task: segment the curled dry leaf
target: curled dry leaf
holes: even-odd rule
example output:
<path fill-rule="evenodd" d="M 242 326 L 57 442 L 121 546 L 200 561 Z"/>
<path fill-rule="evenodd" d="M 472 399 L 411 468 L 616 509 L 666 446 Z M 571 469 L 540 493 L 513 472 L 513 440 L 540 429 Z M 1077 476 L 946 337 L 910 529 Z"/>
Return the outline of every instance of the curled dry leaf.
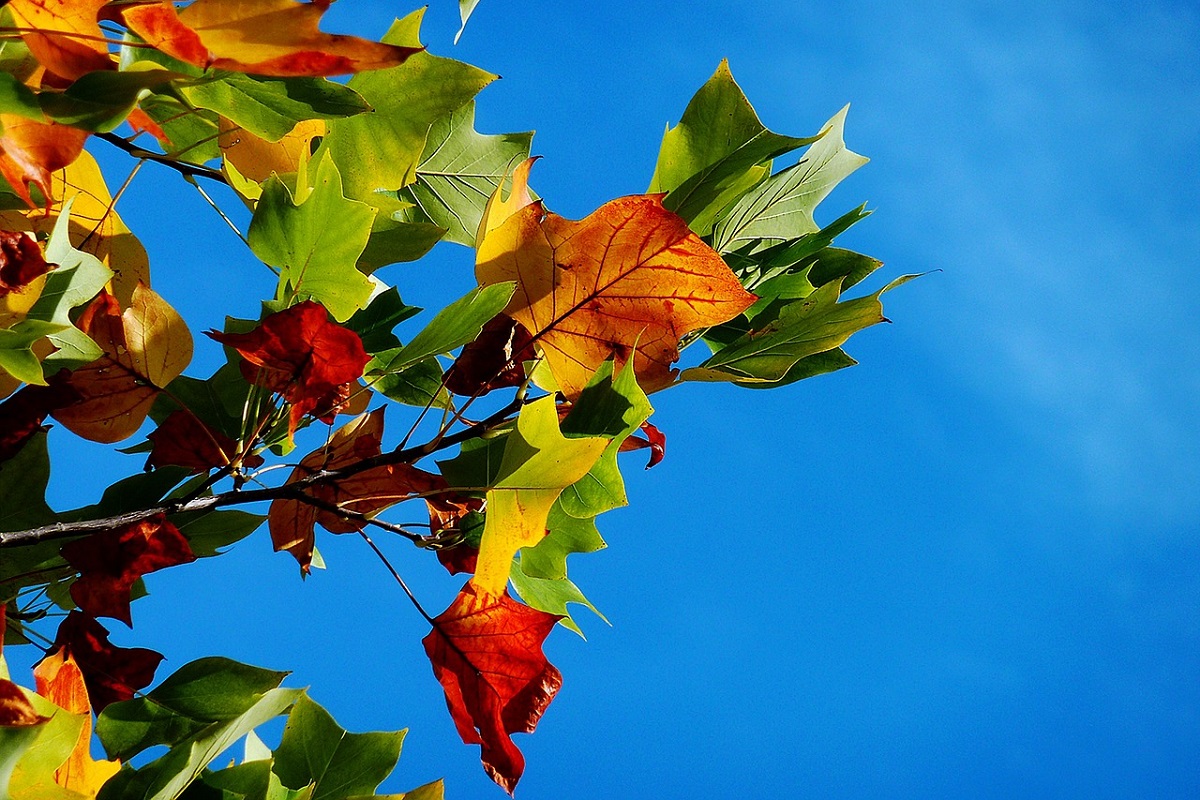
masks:
<path fill-rule="evenodd" d="M 29 188 L 30 184 L 36 186 L 43 196 L 43 207 L 48 211 L 52 204 L 51 174 L 68 166 L 79 157 L 89 134 L 85 131 L 53 122 L 42 122 L 11 114 L 0 114 L 0 172 L 15 192 L 31 209 L 37 207 Z"/>
<path fill-rule="evenodd" d="M 495 389 L 521 385 L 526 378 L 522 362 L 535 358 L 532 338 L 526 329 L 510 317 L 501 314 L 486 323 L 478 337 L 463 347 L 458 357 L 445 375 L 444 386 L 450 391 L 463 396 L 482 395 Z"/>
<path fill-rule="evenodd" d="M 61 547 L 61 556 L 81 575 L 70 587 L 71 597 L 81 609 L 94 617 L 107 616 L 120 620 L 131 626 L 130 593 L 134 582 L 145 574 L 165 568 L 194 561 L 195 557 L 187 541 L 173 524 L 161 515 L 94 534 Z"/>
<path fill-rule="evenodd" d="M 468 582 L 448 609 L 433 620 L 433 629 L 422 641 L 435 673 L 445 692 L 447 703 L 458 732 L 466 744 L 481 744 L 481 758 L 488 775 L 510 795 L 524 771 L 524 758 L 510 737 L 514 733 L 532 733 L 563 681 L 560 672 L 546 660 L 541 646 L 560 617 L 519 604 L 505 593 L 498 596 L 479 591 Z"/>
<path fill-rule="evenodd" d="M 158 392 L 182 372 L 191 359 L 193 345 L 191 335 L 182 319 L 162 298 L 140 283 L 134 290 L 130 307 L 122 312 L 115 298 L 103 291 L 87 308 L 76 323 L 105 352 L 99 359 L 70 373 L 65 382 L 80 396 L 77 402 L 53 412 L 55 418 L 74 433 L 90 440 L 105 443 L 119 441 L 133 434 L 143 423 Z"/>
<path fill-rule="evenodd" d="M 54 781 L 57 786 L 88 798 L 94 798 L 104 783 L 120 770 L 119 761 L 97 760 L 92 758 L 90 750 L 92 727 L 91 706 L 82 672 L 71 657 L 60 648 L 39 662 L 34 671 L 37 693 L 72 714 L 86 715 L 74 748 L 66 761 L 54 771 Z"/>
<path fill-rule="evenodd" d="M 330 321 L 325 307 L 313 301 L 305 301 L 266 317 L 255 329 L 247 333 L 205 332 L 210 338 L 234 348 L 244 358 L 241 367 L 243 374 L 250 382 L 279 393 L 290 405 L 289 438 L 304 414 L 310 413 L 326 422 L 331 422 L 347 401 L 352 383 L 361 377 L 369 358 L 357 333 Z"/>
<path fill-rule="evenodd" d="M 53 266 L 45 261 L 41 249 L 34 238 L 26 232 L 0 231 L 0 297 L 4 297 L 14 292 L 20 292 L 27 289 L 32 281 L 50 271 Z"/>
<path fill-rule="evenodd" d="M 639 436 L 635 434 L 629 436 L 620 444 L 620 451 L 625 452 L 648 448 L 651 452 L 646 469 L 650 469 L 662 461 L 665 455 L 666 436 L 657 427 L 648 422 L 644 422 L 639 428 L 645 436 Z"/>
<path fill-rule="evenodd" d="M 599 366 L 611 357 L 620 365 L 632 360 L 641 387 L 648 392 L 663 388 L 674 380 L 673 362 L 679 358 L 679 339 L 688 332 L 725 322 L 748 308 L 757 299 L 743 288 L 721 257 L 690 230 L 684 220 L 663 207 L 661 195 L 623 197 L 605 204 L 583 220 L 572 221 L 544 210 L 541 200 L 524 205 L 488 231 L 491 221 L 484 220 L 485 233 L 477 251 L 476 276 L 483 286 L 513 280 L 518 286 L 505 312 L 526 327 L 540 345 L 558 385 L 569 398 L 576 397 Z M 522 190 L 514 185 L 514 197 Z"/>
<path fill-rule="evenodd" d="M 98 22 L 98 13 L 109 0 L 11 0 L 8 4 L 17 27 L 22 29 L 21 37 L 36 60 L 50 72 L 67 81 L 72 81 L 88 72 L 116 68 L 106 45 L 106 36 Z"/>
<path fill-rule="evenodd" d="M 370 468 L 344 478 L 315 485 L 305 490 L 307 495 L 326 506 L 334 506 L 371 517 L 389 507 L 412 497 L 442 491 L 447 487 L 444 479 L 407 464 L 394 464 Z M 310 570 L 317 522 L 334 534 L 348 533 L 362 530 L 363 523 L 294 498 L 281 498 L 272 502 L 267 519 L 275 551 L 286 550 L 296 558 L 305 574 Z M 297 466 L 288 479 L 290 483 L 323 471 L 335 471 L 380 454 L 385 412 L 382 408 L 353 420 L 334 433 L 326 445 L 307 455 Z"/>
<path fill-rule="evenodd" d="M 156 652 L 142 648 L 120 648 L 109 643 L 107 630 L 91 616 L 77 610 L 70 612 L 60 625 L 52 649 L 65 648 L 65 654 L 73 659 L 83 674 L 85 685 L 94 710 L 99 713 L 110 703 L 131 699 L 135 692 L 149 685 L 163 656 Z"/>
<path fill-rule="evenodd" d="M 168 55 L 203 69 L 214 68 L 270 76 L 333 76 L 396 66 L 423 48 L 399 47 L 350 36 L 323 33 L 319 29 L 320 20 L 329 4 L 328 0 L 298 3 L 291 0 L 260 0 L 250 3 L 240 0 L 196 0 L 178 13 L 172 2 L 162 2 L 128 7 L 123 14 L 126 24 L 145 41 Z"/>

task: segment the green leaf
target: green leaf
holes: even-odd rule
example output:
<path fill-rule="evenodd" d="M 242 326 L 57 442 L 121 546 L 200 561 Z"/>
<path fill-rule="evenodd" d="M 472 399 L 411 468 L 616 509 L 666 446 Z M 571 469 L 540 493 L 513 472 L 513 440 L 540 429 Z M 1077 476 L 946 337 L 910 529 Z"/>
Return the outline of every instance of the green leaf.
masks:
<path fill-rule="evenodd" d="M 397 763 L 406 730 L 352 734 L 342 729 L 324 709 L 306 696 L 301 696 L 288 718 L 279 747 L 275 751 L 274 771 L 286 787 L 297 789 L 315 783 L 311 800 L 339 800 L 348 796 L 372 793 L 391 772 Z"/>
<path fill-rule="evenodd" d="M 617 456 L 622 442 L 644 422 L 654 410 L 637 382 L 632 369 L 624 369 L 614 379 L 612 362 L 605 362 L 583 391 L 562 424 L 564 435 L 609 436 L 612 440 L 599 459 L 582 479 L 564 490 L 559 502 L 567 513 L 580 518 L 592 517 L 609 510 L 628 504 L 623 480 L 618 469 Z"/>
<path fill-rule="evenodd" d="M 117 515 L 152 507 L 164 499 L 173 488 L 190 475 L 190 471 L 184 467 L 167 466 L 148 472 L 143 472 L 118 480 L 106 489 L 98 503 L 84 507 L 63 512 L 58 516 L 65 521 L 76 521 Z"/>
<path fill-rule="evenodd" d="M 419 407 L 449 408 L 452 404 L 451 398 L 444 386 L 444 373 L 436 357 L 430 357 L 393 373 L 389 373 L 372 382 L 371 387 L 391 399 L 404 404 Z"/>
<path fill-rule="evenodd" d="M 797 138 L 775 134 L 764 127 L 746 97 L 731 75 L 727 62 L 723 60 L 714 74 L 690 101 L 678 125 L 665 133 L 655 171 L 648 192 L 653 193 L 665 192 L 664 206 L 687 220 L 691 229 L 704 236 L 711 230 L 716 215 L 769 174 L 765 162 L 812 142 L 817 138 Z"/>
<path fill-rule="evenodd" d="M 46 385 L 41 361 L 33 351 L 34 344 L 49 335 L 62 333 L 68 327 L 60 324 L 27 318 L 22 320 L 9 329 L 0 329 L 0 368 L 16 379 L 29 384 Z"/>
<path fill-rule="evenodd" d="M 392 332 L 395 326 L 423 310 L 417 307 L 406 305 L 402 300 L 397 289 L 392 287 L 374 297 L 368 307 L 357 312 L 345 323 L 345 327 L 358 333 L 367 352 L 374 353 L 385 349 L 399 347 L 400 343 Z"/>
<path fill-rule="evenodd" d="M 582 593 L 574 583 L 564 577 L 552 579 L 529 576 L 522 569 L 522 559 L 514 562 L 509 576 L 514 588 L 527 605 L 543 611 L 561 616 L 560 624 L 584 638 L 582 631 L 569 612 L 568 604 L 579 604 L 586 607 L 607 623 L 607 619 Z"/>
<path fill-rule="evenodd" d="M 804 265 L 820 252 L 831 245 L 835 238 L 855 224 L 870 215 L 863 204 L 823 228 L 818 232 L 804 235 L 793 241 L 775 245 L 760 251 L 755 251 L 753 244 L 722 256 L 746 288 L 756 290 L 765 281 L 787 272 L 807 269 Z M 843 290 L 849 288 L 852 283 L 843 284 Z M 814 280 L 816 286 L 827 281 Z"/>
<path fill-rule="evenodd" d="M 846 106 L 827 122 L 819 139 L 809 147 L 798 163 L 768 178 L 738 200 L 718 221 L 714 229 L 714 246 L 720 253 L 735 250 L 750 242 L 757 250 L 774 244 L 793 240 L 804 234 L 814 233 L 820 230 L 813 217 L 814 209 L 840 181 L 866 163 L 868 159 L 846 149 L 843 136 Z"/>
<path fill-rule="evenodd" d="M 95 132 L 108 132 L 119 126 L 136 106 L 140 94 L 144 91 L 154 89 L 183 76 L 179 73 L 163 69 L 148 62 L 141 62 L 132 69 L 120 71 L 94 71 L 81 76 L 63 92 L 43 92 L 37 98 L 45 114 L 60 123 Z"/>
<path fill-rule="evenodd" d="M 140 107 L 161 127 L 172 145 L 167 155 L 194 164 L 203 164 L 220 157 L 218 141 L 219 129 L 217 114 L 211 111 L 193 108 L 172 97 L 153 93 L 140 101 Z"/>
<path fill-rule="evenodd" d="M 112 277 L 113 273 L 93 256 L 75 249 L 68 239 L 70 209 L 74 202 L 74 198 L 65 203 L 44 250 L 46 261 L 59 265 L 48 274 L 42 294 L 27 314 L 28 319 L 39 320 L 61 326 L 59 331 L 47 336 L 58 350 L 43 360 L 45 374 L 52 374 L 63 368 L 73 369 L 93 361 L 102 354 L 101 349 L 85 334 L 73 325 L 70 314 L 73 309 L 93 299 Z"/>
<path fill-rule="evenodd" d="M 486 323 L 506 306 L 515 289 L 515 283 L 503 282 L 475 289 L 438 313 L 428 325 L 405 346 L 379 353 L 366 365 L 365 374 L 369 376 L 399 372 L 432 356 L 449 352 L 475 339 Z"/>
<path fill-rule="evenodd" d="M 182 92 L 194 106 L 215 111 L 258 137 L 274 142 L 288 133 L 301 121 L 313 119 L 335 119 L 349 117 L 372 110 L 370 104 L 352 88 L 321 78 L 260 78 L 241 73 L 222 73 L 219 79 L 183 88 Z"/>
<path fill-rule="evenodd" d="M 698 367 L 685 370 L 680 377 L 684 380 L 778 383 L 803 359 L 839 347 L 855 332 L 884 321 L 879 295 L 915 276 L 905 276 L 871 295 L 839 303 L 841 289 L 836 281 L 820 287 L 806 298 L 783 305 L 776 319 L 738 339 L 715 353 Z"/>
<path fill-rule="evenodd" d="M 0 71 L 0 113 L 17 115 L 40 122 L 44 121 L 45 117 L 39 104 L 37 95 L 24 84 L 17 76 L 6 71 Z"/>
<path fill-rule="evenodd" d="M 193 553 L 198 557 L 214 556 L 220 554 L 224 548 L 252 534 L 266 520 L 266 516 L 235 510 L 222 510 L 173 515 L 170 520 L 188 540 Z"/>
<path fill-rule="evenodd" d="M 452 114 L 435 122 L 429 131 L 421 161 L 417 168 L 415 182 L 401 190 L 401 197 L 415 203 L 429 220 L 447 231 L 446 240 L 472 247 L 486 203 L 516 165 L 528 158 L 533 132 L 483 136 L 474 130 L 474 102 L 468 102 Z"/>
<path fill-rule="evenodd" d="M 298 691 L 277 689 L 287 673 L 261 669 L 219 657 L 211 657 L 189 662 L 147 695 L 107 706 L 97 721 L 97 731 L 108 755 L 124 761 L 152 746 L 164 744 L 173 748 L 190 738 L 220 736 L 225 739 L 235 727 L 240 730 L 230 744 L 267 719 L 277 715 L 299 695 Z M 276 708 L 269 716 L 262 716 L 267 710 Z M 245 727 L 252 718 L 260 721 Z"/>
<path fill-rule="evenodd" d="M 56 517 L 44 499 L 50 476 L 50 463 L 47 446 L 47 435 L 45 431 L 37 431 L 29 440 L 12 458 L 0 464 L 0 531 L 16 531 L 41 526 L 55 521 Z M 8 551 L 4 560 L 8 561 L 14 551 Z"/>
<path fill-rule="evenodd" d="M 34 798 L 38 800 L 77 800 L 78 796 L 64 790 L 54 783 L 54 771 L 67 760 L 79 739 L 85 720 L 85 714 L 72 714 L 28 690 L 22 690 L 39 715 L 50 718 L 45 724 L 31 726 L 37 735 L 13 766 L 8 782 L 7 792 L 0 792 L 3 797 Z M 0 790 L 5 782 L 3 764 L 4 758 L 0 754 Z M 4 753 L 8 743 L 0 737 L 0 753 Z M 19 735 L 15 743 L 20 750 L 25 737 Z M 0 733 L 15 730 L 0 726 Z"/>
<path fill-rule="evenodd" d="M 364 199 L 378 210 L 367 245 L 358 261 L 364 270 L 371 271 L 395 263 L 414 261 L 424 256 L 446 233 L 446 229 L 430 222 L 417 211 L 412 203 L 384 193 L 376 193 Z"/>
<path fill-rule="evenodd" d="M 374 287 L 370 279 L 356 268 L 356 262 L 365 247 L 376 211 L 371 206 L 343 197 L 341 180 L 334 162 L 327 156 L 319 160 L 313 189 L 305 192 L 297 191 L 298 201 L 276 175 L 266 182 L 248 231 L 248 242 L 254 253 L 267 264 L 280 268 L 281 285 L 290 296 L 313 299 L 323 304 L 338 321 L 345 321 L 366 305 Z"/>
<path fill-rule="evenodd" d="M 420 52 L 413 55 L 398 67 L 359 73 L 350 79 L 349 86 L 361 94 L 375 109 L 374 113 L 332 121 L 322 147 L 328 147 L 344 178 L 347 196 L 371 202 L 371 197 L 378 189 L 393 192 L 414 181 L 430 126 L 459 108 L 497 77 L 465 63 Z M 403 46 L 419 46 L 419 29 L 425 9 L 420 9 L 395 23 L 382 42 Z"/>
<path fill-rule="evenodd" d="M 227 363 L 221 367 L 211 376 L 204 380 L 181 375 L 169 384 L 165 393 L 159 396 L 151 410 L 151 418 L 159 424 L 171 413 L 179 408 L 180 402 L 207 426 L 235 440 L 241 436 L 241 416 L 251 389 L 236 365 Z"/>
<path fill-rule="evenodd" d="M 7 800 L 12 797 L 10 790 L 10 784 L 13 773 L 20 761 L 27 757 L 43 730 L 51 720 L 46 720 L 35 725 L 23 726 L 0 726 L 0 798 Z M 52 775 L 54 766 L 49 768 Z"/>
<path fill-rule="evenodd" d="M 536 546 L 523 548 L 520 552 L 522 569 L 526 576 L 550 579 L 561 579 L 567 576 L 567 556 L 576 553 L 591 553 L 607 547 L 596 526 L 595 517 L 579 518 L 572 516 L 565 511 L 560 502 L 552 508 L 547 521 L 547 534 Z"/>

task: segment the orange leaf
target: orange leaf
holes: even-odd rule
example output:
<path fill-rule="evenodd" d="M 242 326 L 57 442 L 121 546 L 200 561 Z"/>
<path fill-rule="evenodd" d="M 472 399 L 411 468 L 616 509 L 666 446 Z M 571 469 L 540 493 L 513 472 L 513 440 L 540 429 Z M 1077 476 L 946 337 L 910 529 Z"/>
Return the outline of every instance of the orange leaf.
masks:
<path fill-rule="evenodd" d="M 177 13 L 172 3 L 166 2 L 130 7 L 123 12 L 126 24 L 146 42 L 167 54 L 198 67 L 221 69 L 270 76 L 330 76 L 397 66 L 422 48 L 397 47 L 350 36 L 322 33 L 318 26 L 330 0 L 297 3 L 292 0 L 197 0 Z"/>
<path fill-rule="evenodd" d="M 98 23 L 97 14 L 109 0 L 11 0 L 8 4 L 17 26 L 26 29 L 21 35 L 33 56 L 50 72 L 71 81 L 90 71 L 113 69 L 115 65 L 108 52 L 105 35 Z"/>
<path fill-rule="evenodd" d="M 542 644 L 560 617 L 520 604 L 507 595 L 496 596 L 481 592 L 467 583 L 447 610 L 433 620 L 433 629 L 422 641 L 435 673 L 446 694 L 447 703 L 460 736 L 466 744 L 480 744 L 483 765 L 490 777 L 510 794 L 524 771 L 524 758 L 509 734 L 520 732 L 532 733 L 563 681 L 560 673 L 543 655 Z"/>
<path fill-rule="evenodd" d="M 192 356 L 192 338 L 183 320 L 161 297 L 140 283 L 135 289 L 130 307 L 123 314 L 115 298 L 104 291 L 89 305 L 76 324 L 105 351 L 99 359 L 71 373 L 65 382 L 81 397 L 78 402 L 53 412 L 55 418 L 74 433 L 95 442 L 112 443 L 131 436 L 143 423 L 158 392 L 183 371 Z"/>
<path fill-rule="evenodd" d="M 49 235 L 58 219 L 64 203 L 74 198 L 68 231 L 70 241 L 75 248 L 95 256 L 107 267 L 113 271 L 112 292 L 123 305 L 128 305 L 139 281 L 149 285 L 149 264 L 145 249 L 113 209 L 113 201 L 96 160 L 90 153 L 84 151 L 68 167 L 51 173 L 48 194 L 53 200 L 49 209 L 0 211 L 0 226 L 12 230 L 22 230 Z"/>
<path fill-rule="evenodd" d="M 43 123 L 12 114 L 0 114 L 0 172 L 18 196 L 31 208 L 37 207 L 30 193 L 29 184 L 36 185 L 45 199 L 45 206 L 48 211 L 52 200 L 51 173 L 66 167 L 79 157 L 88 134 L 86 131 L 52 122 Z"/>
<path fill-rule="evenodd" d="M 55 770 L 54 779 L 58 786 L 91 798 L 95 797 L 102 785 L 120 769 L 119 761 L 94 760 L 89 752 L 92 729 L 91 707 L 83 675 L 75 661 L 61 648 L 42 660 L 34 669 L 37 693 L 70 713 L 87 715 L 74 748 L 66 761 Z"/>
<path fill-rule="evenodd" d="M 289 439 L 303 415 L 310 412 L 323 421 L 331 422 L 347 403 L 351 383 L 358 380 L 369 358 L 356 332 L 330 321 L 326 308 L 313 301 L 306 301 L 265 317 L 255 329 L 244 334 L 207 331 L 206 335 L 237 350 L 243 359 L 241 370 L 248 381 L 279 393 L 292 405 L 289 422 Z"/>
<path fill-rule="evenodd" d="M 131 627 L 130 592 L 135 581 L 145 574 L 168 567 L 191 562 L 196 559 L 187 540 L 172 523 L 159 516 L 96 533 L 63 546 L 59 553 L 81 575 L 70 587 L 71 597 L 80 608 L 94 617 L 106 616 L 121 620 Z"/>
<path fill-rule="evenodd" d="M 565 396 L 576 397 L 599 366 L 612 357 L 620 365 L 631 359 L 640 384 L 647 393 L 666 387 L 675 379 L 671 364 L 679 358 L 678 341 L 687 332 L 725 322 L 748 308 L 757 299 L 743 288 L 719 255 L 688 229 L 685 221 L 662 206 L 661 196 L 634 196 L 613 200 L 578 222 L 545 211 L 541 200 L 521 207 L 484 235 L 477 251 L 476 276 L 483 285 L 515 280 L 517 289 L 505 312 L 526 327 L 543 349 L 549 368 Z"/>
<path fill-rule="evenodd" d="M 344 478 L 310 487 L 306 492 L 320 502 L 370 516 L 416 495 L 439 491 L 447 487 L 443 478 L 409 465 L 397 464 L 373 467 Z M 316 522 L 337 535 L 362 530 L 363 524 L 296 499 L 281 498 L 272 502 L 267 519 L 275 551 L 286 550 L 296 558 L 304 572 L 308 572 L 312 558 Z M 380 455 L 385 410 L 381 408 L 353 420 L 334 433 L 326 445 L 307 455 L 291 473 L 288 483 L 325 471 L 339 470 L 365 459 Z"/>

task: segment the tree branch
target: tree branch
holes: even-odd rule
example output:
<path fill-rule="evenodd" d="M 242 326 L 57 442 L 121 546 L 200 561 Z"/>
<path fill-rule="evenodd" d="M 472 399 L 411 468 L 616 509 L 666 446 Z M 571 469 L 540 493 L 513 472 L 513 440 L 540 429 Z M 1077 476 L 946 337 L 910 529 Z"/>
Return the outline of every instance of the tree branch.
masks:
<path fill-rule="evenodd" d="M 156 153 L 136 145 L 113 133 L 97 133 L 93 135 L 124 151 L 133 157 L 161 164 L 170 168 L 187 177 L 201 177 L 228 185 L 228 181 L 220 171 L 210 168 L 181 161 L 164 154 Z"/>
<path fill-rule="evenodd" d="M 215 510 L 220 508 L 269 501 L 284 498 L 298 500 L 347 518 L 375 525 L 391 532 L 403 535 L 415 542 L 424 541 L 422 537 L 404 529 L 331 504 L 311 496 L 306 490 L 312 487 L 334 482 L 375 467 L 402 464 L 413 464 L 429 455 L 476 437 L 505 420 L 522 406 L 519 397 L 487 418 L 456 433 L 438 437 L 420 446 L 395 450 L 357 462 L 342 469 L 317 472 L 304 478 L 276 487 L 248 490 L 235 490 L 204 497 L 183 498 L 144 509 L 97 519 L 72 522 L 58 522 L 22 531 L 0 532 L 0 548 L 29 546 L 48 541 L 81 536 L 142 521 L 156 516 Z"/>

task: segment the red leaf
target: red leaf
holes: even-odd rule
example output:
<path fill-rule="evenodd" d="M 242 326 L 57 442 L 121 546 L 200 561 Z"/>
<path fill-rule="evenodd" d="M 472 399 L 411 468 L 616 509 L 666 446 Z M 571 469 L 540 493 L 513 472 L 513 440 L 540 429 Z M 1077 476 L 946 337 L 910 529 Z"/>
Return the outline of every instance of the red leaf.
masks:
<path fill-rule="evenodd" d="M 155 138 L 163 149 L 170 152 L 172 146 L 172 142 L 163 129 L 141 108 L 135 108 L 126 119 L 126 123 L 134 130 L 135 134 L 148 133 Z"/>
<path fill-rule="evenodd" d="M 330 321 L 325 308 L 314 301 L 305 301 L 267 317 L 254 330 L 243 334 L 208 331 L 208 336 L 237 350 L 243 358 L 242 371 L 247 380 L 281 394 L 292 405 L 288 436 L 293 434 L 300 419 L 309 412 L 323 421 L 331 422 L 348 397 L 351 383 L 360 377 L 369 358 L 357 333 Z"/>
<path fill-rule="evenodd" d="M 68 385 L 52 378 L 49 386 L 26 386 L 0 404 L 0 462 L 6 461 L 22 449 L 26 443 L 42 426 L 43 421 L 51 412 L 77 402 L 78 396 Z"/>
<path fill-rule="evenodd" d="M 196 474 L 228 465 L 238 453 L 237 443 L 227 436 L 206 426 L 190 411 L 181 409 L 173 412 L 164 419 L 157 429 L 146 436 L 153 446 L 147 462 L 147 467 L 178 466 L 189 468 Z M 261 465 L 262 457 L 249 456 L 242 460 L 249 467 Z"/>
<path fill-rule="evenodd" d="M 652 451 L 646 469 L 650 469 L 662 461 L 665 455 L 665 446 L 666 440 L 665 435 L 655 426 L 648 422 L 644 422 L 641 426 L 642 432 L 646 434 L 645 438 L 635 435 L 631 435 L 622 442 L 619 448 L 621 452 L 625 452 L 648 448 Z"/>
<path fill-rule="evenodd" d="M 483 499 L 450 492 L 428 498 L 431 536 L 437 536 L 458 530 L 464 517 L 472 511 L 480 511 L 483 506 Z M 475 573 L 478 554 L 477 539 L 475 544 L 464 541 L 449 547 L 442 548 L 435 551 L 439 562 L 453 575 L 460 573 Z"/>
<path fill-rule="evenodd" d="M 81 609 L 94 617 L 103 616 L 113 617 L 131 625 L 130 606 L 130 591 L 135 581 L 144 574 L 195 560 L 189 544 L 176 527 L 160 515 L 152 518 L 94 534 L 61 547 L 61 555 L 70 565 L 81 573 L 70 589 L 71 596 Z"/>
<path fill-rule="evenodd" d="M 51 652 L 63 646 L 82 671 L 93 709 L 98 713 L 111 703 L 131 699 L 135 692 L 149 685 L 163 656 L 156 652 L 142 648 L 123 648 L 112 645 L 108 640 L 108 631 L 92 617 L 79 611 L 71 611 L 60 625 Z"/>
<path fill-rule="evenodd" d="M 560 617 L 522 605 L 509 597 L 479 593 L 468 583 L 447 610 L 433 620 L 434 629 L 422 640 L 436 675 L 445 692 L 448 706 L 459 733 L 466 744 L 481 744 L 481 757 L 486 773 L 511 795 L 524 770 L 524 758 L 509 735 L 518 732 L 532 733 L 562 683 L 561 673 L 543 656 L 542 644 Z"/>
<path fill-rule="evenodd" d="M 31 234 L 24 232 L 0 231 L 0 297 L 4 297 L 11 292 L 20 291 L 36 278 L 50 271 L 53 266 L 46 262 L 36 241 Z"/>
<path fill-rule="evenodd" d="M 526 376 L 521 362 L 534 358 L 532 337 L 524 327 L 508 316 L 500 314 L 488 322 L 474 341 L 466 345 L 446 374 L 445 385 L 448 390 L 463 396 L 481 395 L 498 388 L 522 385 Z"/>

